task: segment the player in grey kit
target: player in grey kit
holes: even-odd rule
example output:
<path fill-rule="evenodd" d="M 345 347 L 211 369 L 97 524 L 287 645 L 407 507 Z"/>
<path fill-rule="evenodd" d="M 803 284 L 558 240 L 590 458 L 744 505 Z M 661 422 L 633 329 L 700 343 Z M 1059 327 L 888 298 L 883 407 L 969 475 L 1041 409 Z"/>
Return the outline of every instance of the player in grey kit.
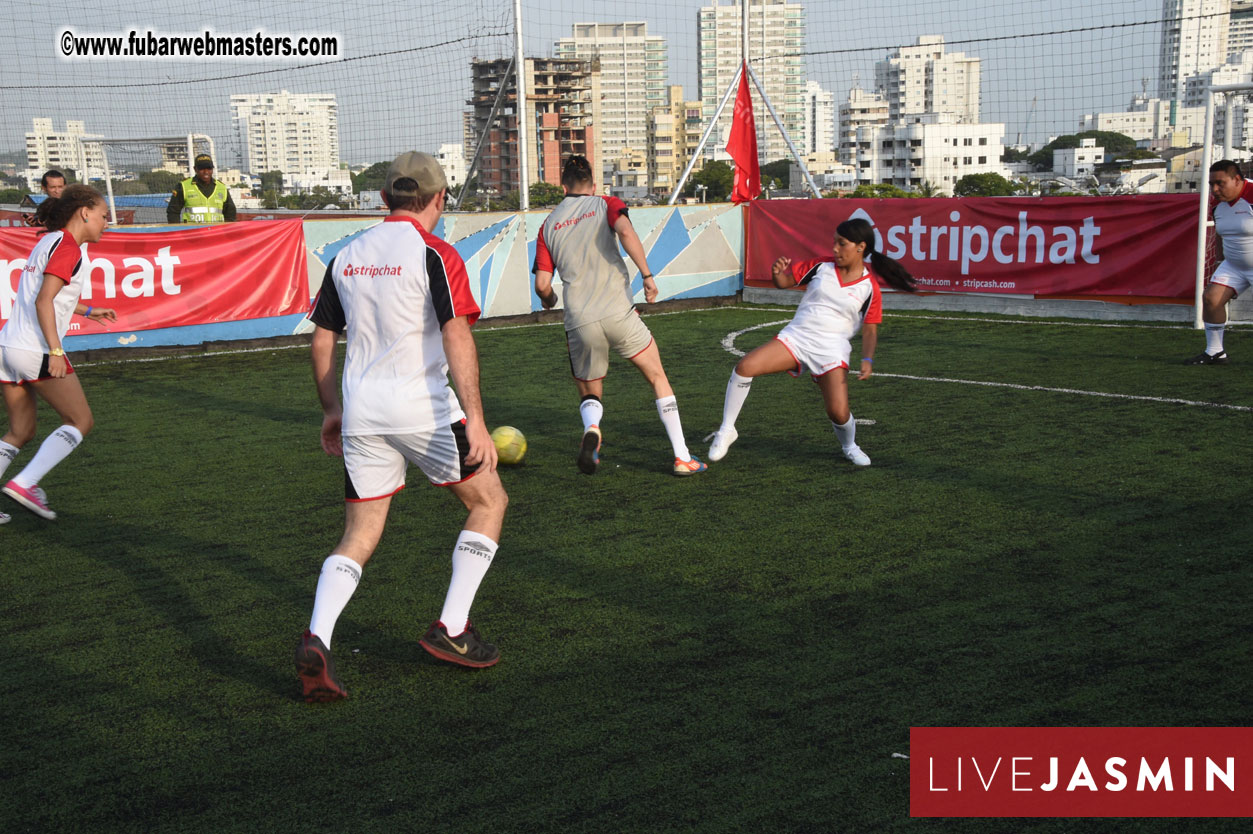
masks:
<path fill-rule="evenodd" d="M 565 327 L 572 374 L 581 397 L 580 412 L 584 428 L 578 459 L 579 470 L 592 475 L 598 466 L 601 434 L 603 379 L 607 372 L 610 346 L 637 366 L 655 391 L 658 412 L 672 444 L 674 456 L 672 472 L 679 477 L 705 472 L 706 465 L 691 455 L 684 439 L 676 399 L 666 376 L 655 341 L 635 310 L 630 293 L 630 275 L 617 247 L 619 242 L 641 272 L 646 302 L 656 301 L 658 290 L 647 263 L 643 247 L 629 219 L 627 207 L 618 198 L 597 196 L 591 167 L 585 156 L 572 156 L 563 168 L 562 183 L 566 196 L 545 221 L 538 235 L 534 267 L 536 292 L 546 310 L 558 303 L 552 280 L 554 272 L 559 273 L 565 290 Z"/>

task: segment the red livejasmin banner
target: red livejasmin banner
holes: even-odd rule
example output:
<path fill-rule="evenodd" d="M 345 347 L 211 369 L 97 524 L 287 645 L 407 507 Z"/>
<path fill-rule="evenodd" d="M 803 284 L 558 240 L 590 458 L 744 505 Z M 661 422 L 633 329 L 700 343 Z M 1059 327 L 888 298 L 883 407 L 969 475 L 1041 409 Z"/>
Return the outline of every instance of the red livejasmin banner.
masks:
<path fill-rule="evenodd" d="M 1182 194 L 1103 197 L 918 199 L 846 199 L 753 201 L 748 210 L 746 236 L 746 282 L 771 287 L 770 266 L 780 255 L 798 259 L 831 258 L 835 226 L 852 217 L 863 217 L 876 228 L 876 249 L 900 261 L 918 281 L 919 290 L 1044 295 L 1153 296 L 1163 298 L 1191 298 L 1194 290 L 1198 196 Z"/>
<path fill-rule="evenodd" d="M 913 727 L 910 731 L 910 814 L 919 817 L 1253 817 L 1253 728 L 1123 727 Z"/>
<path fill-rule="evenodd" d="M 118 323 L 109 325 L 110 330 L 133 331 L 251 319 L 306 312 L 310 309 L 305 246 L 300 219 L 269 223 L 220 225 L 165 232 L 139 233 L 106 232 L 101 242 L 87 245 L 86 278 L 81 300 L 85 304 L 113 307 L 118 313 Z M 0 324 L 9 318 L 19 277 L 38 236 L 35 229 L 0 228 Z"/>

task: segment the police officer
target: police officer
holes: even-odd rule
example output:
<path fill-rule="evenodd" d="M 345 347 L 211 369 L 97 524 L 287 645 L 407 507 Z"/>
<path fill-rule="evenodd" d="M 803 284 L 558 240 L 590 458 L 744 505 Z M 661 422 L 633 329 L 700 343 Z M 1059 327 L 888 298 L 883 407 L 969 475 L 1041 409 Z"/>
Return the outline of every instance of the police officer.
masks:
<path fill-rule="evenodd" d="M 167 223 L 208 223 L 231 222 L 236 221 L 236 208 L 224 183 L 216 180 L 213 175 L 214 164 L 209 154 L 198 154 L 194 161 L 195 176 L 182 181 L 174 191 L 167 206 Z"/>

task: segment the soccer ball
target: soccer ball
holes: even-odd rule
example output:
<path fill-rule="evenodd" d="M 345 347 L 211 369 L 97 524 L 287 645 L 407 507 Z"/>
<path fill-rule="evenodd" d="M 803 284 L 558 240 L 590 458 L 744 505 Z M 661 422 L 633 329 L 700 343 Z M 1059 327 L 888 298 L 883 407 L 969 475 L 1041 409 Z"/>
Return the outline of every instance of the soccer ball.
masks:
<path fill-rule="evenodd" d="M 527 440 L 521 431 L 511 426 L 502 426 L 495 429 L 491 434 L 492 439 L 498 453 L 499 463 L 511 465 L 521 463 L 527 450 Z"/>

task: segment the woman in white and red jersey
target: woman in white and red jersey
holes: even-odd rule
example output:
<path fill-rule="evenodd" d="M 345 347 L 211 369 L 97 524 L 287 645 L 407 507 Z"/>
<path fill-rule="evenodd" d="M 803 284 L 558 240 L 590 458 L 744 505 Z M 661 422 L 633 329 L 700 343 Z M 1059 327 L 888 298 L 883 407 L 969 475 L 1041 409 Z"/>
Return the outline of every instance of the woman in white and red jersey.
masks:
<path fill-rule="evenodd" d="M 793 319 L 774 339 L 746 354 L 734 368 L 727 386 L 722 424 L 712 436 L 709 461 L 721 460 L 738 435 L 734 425 L 755 377 L 785 371 L 795 376 L 807 370 L 822 390 L 825 407 L 846 458 L 858 466 L 870 466 L 870 458 L 855 444 L 855 423 L 849 406 L 847 379 L 852 337 L 862 330 L 862 353 L 859 380 L 871 377 L 881 311 L 881 301 L 876 276 L 898 290 L 916 291 L 915 281 L 900 263 L 874 249 L 874 228 L 864 219 L 853 218 L 838 225 L 834 237 L 834 259 L 797 262 L 782 256 L 772 266 L 772 279 L 777 287 L 784 289 L 799 285 L 806 289 Z"/>
<path fill-rule="evenodd" d="M 37 482 L 75 449 L 93 425 L 92 414 L 80 384 L 63 350 L 62 341 L 74 313 L 96 320 L 117 320 L 114 310 L 79 303 L 86 271 L 84 244 L 98 242 L 108 223 L 106 202 L 98 192 L 86 185 L 67 186 L 59 199 L 50 199 L 46 215 L 48 232 L 40 236 L 21 274 L 10 318 L 0 332 L 0 386 L 9 420 L 8 430 L 0 440 L 0 474 L 14 459 L 22 447 L 36 436 L 37 393 L 58 413 L 64 423 L 46 438 L 29 464 L 2 488 L 5 494 L 45 519 L 56 518 Z"/>

